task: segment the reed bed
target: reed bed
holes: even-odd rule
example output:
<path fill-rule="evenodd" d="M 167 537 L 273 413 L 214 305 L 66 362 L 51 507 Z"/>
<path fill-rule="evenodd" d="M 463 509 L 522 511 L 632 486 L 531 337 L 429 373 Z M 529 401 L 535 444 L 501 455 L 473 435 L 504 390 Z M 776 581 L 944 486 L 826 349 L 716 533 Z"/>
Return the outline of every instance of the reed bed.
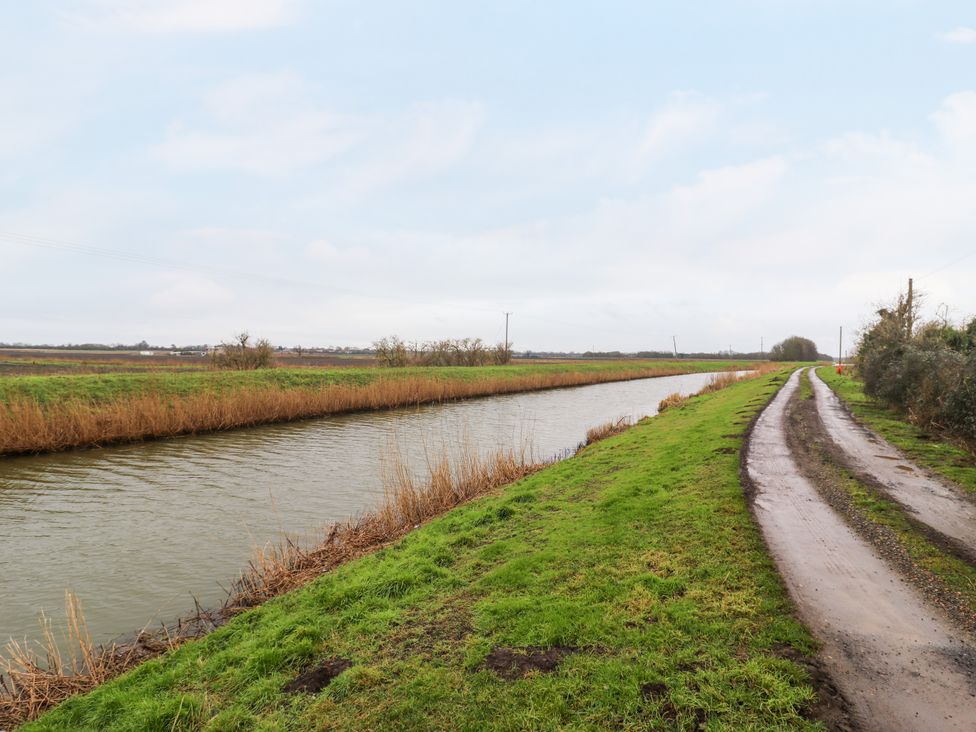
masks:
<path fill-rule="evenodd" d="M 33 643 L 10 640 L 0 658 L 0 730 L 9 730 L 36 717 L 72 696 L 86 692 L 146 659 L 178 645 L 181 639 L 167 630 L 151 635 L 142 632 L 131 644 L 102 646 L 92 643 L 79 599 L 70 591 L 65 594 L 66 627 L 60 644 L 48 617 L 41 617 L 41 641 Z"/>
<path fill-rule="evenodd" d="M 584 442 L 580 444 L 580 448 L 590 445 L 621 433 L 633 426 L 635 422 L 629 417 L 621 417 L 616 420 L 612 420 L 587 430 Z"/>
<path fill-rule="evenodd" d="M 385 498 L 380 505 L 356 518 L 333 524 L 307 547 L 288 538 L 259 550 L 231 589 L 223 607 L 211 612 L 197 608 L 194 616 L 151 632 L 141 631 L 131 643 L 95 646 L 88 632 L 80 603 L 72 593 L 66 593 L 67 632 L 60 645 L 49 620 L 42 619 L 42 641 L 33 644 L 10 641 L 0 659 L 0 730 L 10 730 L 36 717 L 74 695 L 84 693 L 141 663 L 212 631 L 236 614 L 303 585 L 346 562 L 393 543 L 422 524 L 467 501 L 525 477 L 546 465 L 529 460 L 526 450 L 496 452 L 484 457 L 468 446 L 452 461 L 446 453 L 427 462 L 427 477 L 423 480 L 410 471 L 398 451 L 394 450 L 384 469 Z M 68 648 L 67 658 L 60 648 Z"/>
<path fill-rule="evenodd" d="M 681 367 L 654 369 L 632 369 L 601 372 L 568 372 L 474 379 L 441 379 L 434 377 L 385 378 L 358 385 L 340 384 L 311 389 L 244 388 L 222 393 L 202 392 L 180 397 L 149 393 L 106 402 L 72 399 L 42 406 L 32 399 L 16 398 L 0 406 L 0 455 L 48 452 L 194 434 L 310 418 L 346 412 L 384 409 L 503 394 L 681 374 Z"/>
<path fill-rule="evenodd" d="M 668 395 L 658 403 L 658 413 L 662 413 L 670 409 L 680 408 L 688 399 L 690 397 L 677 392 L 675 392 Z"/>
<path fill-rule="evenodd" d="M 525 452 L 503 451 L 482 458 L 474 449 L 465 449 L 461 457 L 452 462 L 446 455 L 428 463 L 426 480 L 418 480 L 397 453 L 388 465 L 384 474 L 385 498 L 379 507 L 351 520 L 331 525 L 318 543 L 306 548 L 288 539 L 260 550 L 233 587 L 224 607 L 231 613 L 248 608 L 303 585 L 338 566 L 396 541 L 424 523 L 465 502 L 525 477 L 546 465 L 527 460 Z"/>
<path fill-rule="evenodd" d="M 741 381 L 760 377 L 781 369 L 784 364 L 772 363 L 761 363 L 756 368 L 740 374 L 733 371 L 724 372 L 717 374 L 703 387 L 696 393 L 689 395 L 683 395 L 677 392 L 668 395 L 658 403 L 658 413 L 682 407 L 691 397 L 709 394 L 721 390 Z"/>

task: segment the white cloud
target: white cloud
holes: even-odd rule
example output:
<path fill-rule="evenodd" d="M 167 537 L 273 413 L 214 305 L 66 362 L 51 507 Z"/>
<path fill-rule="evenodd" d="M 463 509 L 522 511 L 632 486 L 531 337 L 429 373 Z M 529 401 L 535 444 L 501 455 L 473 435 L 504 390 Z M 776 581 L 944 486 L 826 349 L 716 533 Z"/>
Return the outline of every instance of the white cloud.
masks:
<path fill-rule="evenodd" d="M 233 291 L 211 279 L 199 274 L 178 272 L 180 273 L 163 273 L 154 278 L 156 282 L 155 288 L 148 300 L 153 308 L 166 312 L 189 312 L 204 308 L 209 308 L 228 305 L 234 301 Z"/>
<path fill-rule="evenodd" d="M 370 152 L 366 159 L 355 163 L 343 177 L 342 186 L 346 195 L 364 195 L 409 179 L 421 178 L 447 170 L 465 158 L 471 150 L 483 121 L 484 111 L 481 105 L 474 102 L 455 100 L 445 100 L 414 105 L 403 114 L 386 120 L 374 130 L 369 142 Z"/>
<path fill-rule="evenodd" d="M 960 26 L 949 32 L 942 34 L 941 37 L 945 42 L 955 44 L 976 44 L 976 29 L 969 27 Z"/>
<path fill-rule="evenodd" d="M 639 147 L 639 155 L 654 157 L 678 151 L 691 143 L 706 137 L 714 130 L 722 112 L 721 104 L 695 93 L 674 93 L 668 103 L 651 117 Z"/>
<path fill-rule="evenodd" d="M 955 146 L 976 153 L 976 91 L 966 91 L 953 94 L 944 100 L 940 109 L 933 113 L 932 118 L 941 134 L 946 141 Z"/>
<path fill-rule="evenodd" d="M 253 30 L 284 25 L 293 21 L 297 14 L 298 2 L 293 0 L 96 0 L 85 18 L 88 22 L 103 25 L 108 24 L 141 31 L 158 33 L 175 32 L 227 32 Z"/>
<path fill-rule="evenodd" d="M 324 109 L 316 103 L 315 92 L 294 74 L 256 74 L 237 77 L 215 87 L 203 101 L 206 118 L 204 125 L 192 125 L 184 121 L 171 123 L 163 140 L 150 149 L 150 155 L 172 169 L 182 171 L 219 171 L 236 170 L 254 173 L 283 173 L 318 164 L 343 152 L 362 139 L 364 132 L 362 125 L 353 118 Z"/>
<path fill-rule="evenodd" d="M 63 138 L 78 122 L 81 116 L 82 98 L 91 91 L 93 86 L 89 81 L 78 78 L 70 72 L 60 70 L 56 73 L 45 70 L 40 78 L 0 78 L 0 159 L 27 156 Z"/>

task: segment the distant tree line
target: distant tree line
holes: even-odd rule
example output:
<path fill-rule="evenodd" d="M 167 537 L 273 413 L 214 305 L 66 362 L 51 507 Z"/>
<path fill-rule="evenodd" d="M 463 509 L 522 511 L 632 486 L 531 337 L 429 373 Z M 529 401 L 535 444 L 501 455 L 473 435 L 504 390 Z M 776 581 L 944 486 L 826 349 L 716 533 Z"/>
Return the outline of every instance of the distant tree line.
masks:
<path fill-rule="evenodd" d="M 865 392 L 905 412 L 911 421 L 925 428 L 948 432 L 976 445 L 976 317 L 958 325 L 950 322 L 947 316 L 920 323 L 918 316 L 921 297 L 910 298 L 902 293 L 892 305 L 879 309 L 874 320 L 863 332 L 858 343 L 855 364 L 865 383 Z"/>
<path fill-rule="evenodd" d="M 773 346 L 770 351 L 769 358 L 773 361 L 819 361 L 819 354 L 816 344 L 809 339 L 798 336 L 792 336 Z"/>
<path fill-rule="evenodd" d="M 385 367 L 424 366 L 469 366 L 502 365 L 511 362 L 511 347 L 506 348 L 505 344 L 488 345 L 479 338 L 447 339 L 408 343 L 394 335 L 377 340 L 373 344 L 373 350 L 378 364 Z"/>
<path fill-rule="evenodd" d="M 21 349 L 47 349 L 101 351 L 145 351 L 149 350 L 168 351 L 206 351 L 210 348 L 208 344 L 190 345 L 181 345 L 171 344 L 170 346 L 150 345 L 146 340 L 132 344 L 105 344 L 101 343 L 61 344 L 56 345 L 50 344 L 6 343 L 0 342 L 0 348 Z"/>

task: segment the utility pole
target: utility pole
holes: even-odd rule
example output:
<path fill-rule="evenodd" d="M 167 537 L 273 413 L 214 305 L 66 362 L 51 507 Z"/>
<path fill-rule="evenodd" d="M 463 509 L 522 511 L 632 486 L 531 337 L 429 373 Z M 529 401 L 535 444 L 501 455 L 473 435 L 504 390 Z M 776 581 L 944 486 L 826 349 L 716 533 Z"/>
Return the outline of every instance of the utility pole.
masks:
<path fill-rule="evenodd" d="M 510 312 L 505 312 L 505 353 L 507 357 L 509 354 L 509 318 L 512 313 Z"/>
<path fill-rule="evenodd" d="M 676 360 L 678 358 L 678 354 L 676 344 L 676 336 L 672 336 L 673 342 L 674 356 Z"/>
<path fill-rule="evenodd" d="M 843 361 L 843 326 L 840 326 L 839 337 L 838 363 L 838 366 L 842 365 Z"/>
<path fill-rule="evenodd" d="M 909 278 L 908 284 L 907 307 L 907 338 L 911 340 L 913 328 L 913 279 Z"/>
<path fill-rule="evenodd" d="M 764 337 L 761 336 L 761 360 L 764 360 Z"/>

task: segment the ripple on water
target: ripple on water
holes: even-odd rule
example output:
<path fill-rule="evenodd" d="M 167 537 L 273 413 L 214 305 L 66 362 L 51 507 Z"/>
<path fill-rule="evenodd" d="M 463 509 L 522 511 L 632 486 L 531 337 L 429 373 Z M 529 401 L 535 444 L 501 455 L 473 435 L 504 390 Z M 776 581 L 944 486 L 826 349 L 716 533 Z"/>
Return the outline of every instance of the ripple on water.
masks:
<path fill-rule="evenodd" d="M 234 579 L 256 546 L 287 532 L 300 535 L 362 511 L 382 497 L 381 464 L 394 442 L 412 465 L 422 466 L 426 453 L 457 445 L 460 436 L 482 451 L 531 444 L 535 457 L 545 458 L 576 446 L 588 428 L 621 416 L 637 417 L 655 413 L 658 402 L 671 392 L 693 393 L 710 379 L 710 375 L 696 374 L 503 396 L 371 413 L 342 415 L 315 420 L 95 450 L 0 460 L 0 638 L 36 636 L 38 611 L 59 616 L 66 587 L 80 594 L 93 636 L 100 642 L 143 626 L 154 618 L 172 618 L 192 606 L 194 597 L 206 605 L 220 602 L 222 584 Z"/>

